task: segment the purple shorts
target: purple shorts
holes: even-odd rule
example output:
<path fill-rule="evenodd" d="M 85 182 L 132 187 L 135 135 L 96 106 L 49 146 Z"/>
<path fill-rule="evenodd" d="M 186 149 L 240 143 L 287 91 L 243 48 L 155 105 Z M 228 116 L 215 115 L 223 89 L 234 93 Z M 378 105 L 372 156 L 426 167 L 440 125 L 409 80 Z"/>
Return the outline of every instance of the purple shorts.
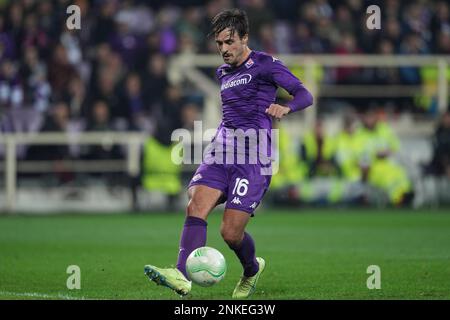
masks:
<path fill-rule="evenodd" d="M 263 197 L 269 186 L 271 179 L 271 175 L 261 175 L 261 165 L 257 164 L 208 164 L 202 163 L 198 168 L 190 182 L 189 187 L 196 185 L 204 185 L 222 191 L 223 195 L 219 202 L 220 203 L 226 202 L 225 208 L 233 209 L 246 212 L 253 216 L 255 210 L 259 205 Z"/>

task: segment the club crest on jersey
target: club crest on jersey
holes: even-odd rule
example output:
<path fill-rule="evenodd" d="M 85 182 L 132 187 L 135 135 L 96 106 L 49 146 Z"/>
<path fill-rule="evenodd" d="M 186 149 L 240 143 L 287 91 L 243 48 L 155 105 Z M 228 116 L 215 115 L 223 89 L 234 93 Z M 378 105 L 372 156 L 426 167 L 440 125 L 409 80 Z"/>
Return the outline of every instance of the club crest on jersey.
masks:
<path fill-rule="evenodd" d="M 253 60 L 251 59 L 249 59 L 245 64 L 246 67 L 249 68 L 254 64 Z"/>
<path fill-rule="evenodd" d="M 221 85 L 221 91 L 222 91 L 229 88 L 235 87 L 241 85 L 245 85 L 251 82 L 252 78 L 253 77 L 249 74 L 239 74 L 229 79 Z"/>

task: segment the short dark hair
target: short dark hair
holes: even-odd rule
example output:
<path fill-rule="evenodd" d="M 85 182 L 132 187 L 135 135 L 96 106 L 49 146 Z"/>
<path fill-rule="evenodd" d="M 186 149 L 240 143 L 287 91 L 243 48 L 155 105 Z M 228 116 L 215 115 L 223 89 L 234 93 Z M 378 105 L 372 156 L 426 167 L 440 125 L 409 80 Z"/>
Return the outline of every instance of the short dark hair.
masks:
<path fill-rule="evenodd" d="M 240 9 L 227 9 L 217 14 L 212 20 L 212 30 L 208 36 L 215 36 L 227 28 L 231 29 L 230 30 L 230 34 L 232 37 L 236 30 L 240 38 L 244 36 L 249 34 L 249 26 L 248 19 L 247 15 L 245 11 Z"/>

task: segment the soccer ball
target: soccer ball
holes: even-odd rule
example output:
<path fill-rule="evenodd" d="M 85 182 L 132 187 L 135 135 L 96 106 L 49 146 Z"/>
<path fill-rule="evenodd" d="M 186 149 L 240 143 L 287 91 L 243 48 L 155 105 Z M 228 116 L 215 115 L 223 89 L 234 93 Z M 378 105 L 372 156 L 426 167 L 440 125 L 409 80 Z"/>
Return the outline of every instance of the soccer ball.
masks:
<path fill-rule="evenodd" d="M 186 269 L 190 279 L 195 283 L 203 287 L 208 287 L 220 282 L 224 278 L 227 268 L 224 256 L 216 249 L 209 247 L 201 247 L 194 250 L 187 259 L 186 265 Z"/>

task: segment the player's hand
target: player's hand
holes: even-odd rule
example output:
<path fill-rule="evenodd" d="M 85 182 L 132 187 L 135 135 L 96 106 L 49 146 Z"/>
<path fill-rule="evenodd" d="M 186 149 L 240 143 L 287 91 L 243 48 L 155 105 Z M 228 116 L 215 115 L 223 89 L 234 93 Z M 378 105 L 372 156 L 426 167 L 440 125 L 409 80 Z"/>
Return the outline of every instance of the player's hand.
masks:
<path fill-rule="evenodd" d="M 279 120 L 285 115 L 287 114 L 292 110 L 288 107 L 277 104 L 272 104 L 264 111 L 268 114 L 272 116 L 278 120 Z"/>

